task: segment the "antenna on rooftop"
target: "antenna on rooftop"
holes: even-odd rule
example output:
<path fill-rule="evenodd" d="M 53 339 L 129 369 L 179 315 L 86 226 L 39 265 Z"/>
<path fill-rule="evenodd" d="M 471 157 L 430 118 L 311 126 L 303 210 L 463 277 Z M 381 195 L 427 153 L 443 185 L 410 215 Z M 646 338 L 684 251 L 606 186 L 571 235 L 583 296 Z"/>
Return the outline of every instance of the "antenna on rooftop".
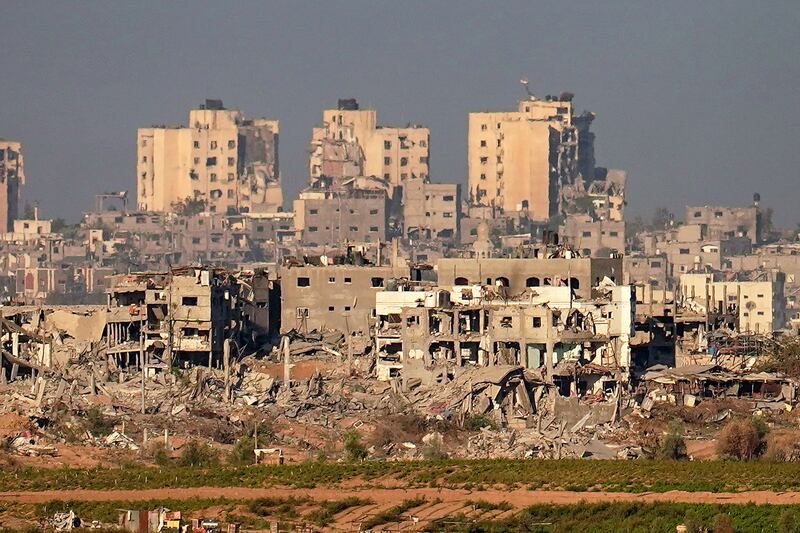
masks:
<path fill-rule="evenodd" d="M 538 99 L 529 88 L 529 82 L 527 78 L 524 78 L 520 80 L 520 82 L 523 86 L 524 87 L 527 94 L 531 100 L 538 100 Z"/>

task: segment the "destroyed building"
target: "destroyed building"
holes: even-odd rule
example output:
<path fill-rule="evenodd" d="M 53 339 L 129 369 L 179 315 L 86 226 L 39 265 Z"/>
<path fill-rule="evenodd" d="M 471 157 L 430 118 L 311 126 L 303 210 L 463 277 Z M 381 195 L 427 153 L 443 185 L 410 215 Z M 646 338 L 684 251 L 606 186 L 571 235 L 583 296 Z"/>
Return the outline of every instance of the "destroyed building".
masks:
<path fill-rule="evenodd" d="M 589 130 L 594 117 L 592 113 L 574 114 L 571 93 L 540 98 L 529 92 L 527 98 L 520 101 L 517 111 L 470 113 L 468 131 L 468 167 L 469 195 L 471 203 L 498 207 L 506 212 L 527 211 L 533 221 L 545 221 L 562 211 L 562 188 L 583 180 L 590 181 L 594 176 L 594 134 Z"/>
<path fill-rule="evenodd" d="M 298 199 L 294 201 L 295 228 L 300 234 L 300 241 L 303 245 L 322 246 L 335 246 L 346 243 L 357 243 L 382 242 L 386 241 L 389 233 L 389 203 L 387 195 L 388 184 L 385 180 L 373 178 L 356 178 L 336 179 L 321 177 L 314 184 L 300 192 Z"/>
<path fill-rule="evenodd" d="M 220 367 L 223 359 L 223 345 L 226 340 L 234 341 L 240 349 L 254 349 L 253 342 L 256 338 L 268 336 L 271 322 L 269 315 L 269 279 L 256 282 L 219 270 L 186 267 L 165 273 L 147 273 L 116 276 L 109 292 L 109 349 L 119 351 L 118 345 L 132 352 L 142 350 L 162 362 L 166 368 L 200 365 Z"/>
<path fill-rule="evenodd" d="M 393 197 L 395 187 L 402 187 L 405 180 L 413 178 L 429 179 L 429 151 L 430 133 L 428 128 L 410 124 L 405 127 L 390 127 L 377 124 L 377 112 L 373 109 L 361 109 L 356 99 L 340 99 L 336 109 L 323 110 L 322 125 L 313 129 L 310 148 L 309 175 L 312 183 L 323 176 L 339 177 L 371 176 L 387 180 L 389 197 Z"/>
<path fill-rule="evenodd" d="M 25 184 L 24 159 L 20 142 L 0 139 L 0 232 L 13 230 L 13 221 L 20 217 L 20 203 L 22 188 Z"/>
<path fill-rule="evenodd" d="M 161 126 L 139 129 L 137 136 L 137 205 L 141 211 L 179 211 L 178 206 L 193 202 L 201 204 L 201 210 L 223 214 L 245 212 L 275 212 L 281 210 L 283 199 L 280 178 L 278 151 L 279 126 L 277 120 L 261 119 L 247 119 L 241 111 L 226 109 L 220 100 L 206 100 L 205 104 L 189 111 L 189 126 Z"/>
<path fill-rule="evenodd" d="M 442 258 L 437 263 L 438 284 L 442 287 L 471 285 L 476 284 L 504 286 L 512 293 L 518 293 L 527 288 L 554 286 L 570 287 L 580 297 L 586 299 L 591 298 L 591 289 L 606 277 L 615 282 L 623 282 L 622 258 L 589 258 L 579 257 L 570 252 L 564 257 L 547 257 L 542 249 L 540 256 L 529 258 L 496 258 L 474 259 Z"/>
<path fill-rule="evenodd" d="M 402 197 L 402 209 L 404 232 L 404 237 L 413 241 L 446 240 L 458 241 L 460 232 L 461 206 L 460 185 L 445 183 L 431 183 L 421 178 L 410 178 L 404 182 Z"/>
<path fill-rule="evenodd" d="M 314 330 L 336 330 L 347 334 L 356 333 L 368 335 L 375 318 L 375 295 L 397 279 L 411 279 L 412 270 L 407 266 L 366 263 L 363 259 L 352 260 L 353 254 L 348 257 L 325 257 L 313 264 L 306 263 L 296 264 L 290 262 L 281 266 L 279 273 L 281 282 L 281 333 L 296 330 L 304 333 Z"/>
<path fill-rule="evenodd" d="M 686 206 L 686 224 L 697 224 L 703 226 L 705 237 L 711 240 L 726 240 L 738 237 L 747 239 L 753 244 L 762 243 L 766 235 L 762 235 L 762 216 L 759 206 L 759 195 L 755 194 L 753 206 L 741 207 L 715 206 Z"/>
<path fill-rule="evenodd" d="M 588 257 L 609 257 L 622 254 L 625 250 L 625 221 L 611 220 L 597 220 L 586 214 L 568 214 L 559 229 L 559 234 L 565 244 L 569 244 L 576 249 L 581 251 L 582 255 Z"/>
<path fill-rule="evenodd" d="M 630 368 L 629 340 L 633 332 L 633 308 L 629 286 L 616 286 L 606 279 L 594 299 L 578 299 L 567 286 L 531 287 L 510 295 L 503 286 L 469 285 L 450 287 L 429 287 L 406 283 L 376 294 L 378 322 L 376 330 L 377 378 L 385 380 L 401 376 L 405 379 L 420 379 L 425 383 L 444 383 L 453 379 L 463 368 L 511 365 L 537 370 L 546 382 L 556 385 L 564 396 L 603 392 L 619 381 L 627 382 Z"/>

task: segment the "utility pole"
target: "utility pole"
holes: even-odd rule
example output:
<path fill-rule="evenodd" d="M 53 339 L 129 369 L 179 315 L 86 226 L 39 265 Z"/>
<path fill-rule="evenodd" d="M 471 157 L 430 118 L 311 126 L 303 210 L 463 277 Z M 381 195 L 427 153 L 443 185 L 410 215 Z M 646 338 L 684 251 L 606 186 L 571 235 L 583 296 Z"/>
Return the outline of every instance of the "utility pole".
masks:
<path fill-rule="evenodd" d="M 230 361 L 231 339 L 225 339 L 223 345 L 223 363 L 224 373 L 225 395 L 225 399 L 226 403 L 230 403 L 231 399 L 230 372 Z"/>
<path fill-rule="evenodd" d="M 288 389 L 290 386 L 291 378 L 290 374 L 291 368 L 290 357 L 291 359 L 290 350 L 290 342 L 288 336 L 283 336 L 283 376 L 284 386 Z"/>

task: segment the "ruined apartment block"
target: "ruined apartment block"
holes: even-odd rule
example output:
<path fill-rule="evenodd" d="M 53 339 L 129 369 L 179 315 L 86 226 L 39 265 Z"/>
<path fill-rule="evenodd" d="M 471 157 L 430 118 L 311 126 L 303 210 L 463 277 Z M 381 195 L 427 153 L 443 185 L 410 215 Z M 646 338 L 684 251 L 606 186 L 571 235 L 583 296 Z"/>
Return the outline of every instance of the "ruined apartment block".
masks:
<path fill-rule="evenodd" d="M 704 206 L 698 207 L 687 206 L 685 211 L 687 224 L 696 224 L 702 226 L 704 235 L 708 240 L 728 240 L 736 238 L 745 238 L 753 244 L 759 244 L 764 239 L 761 234 L 762 226 L 761 214 L 759 207 L 758 195 L 754 196 L 754 205 L 745 207 Z"/>
<path fill-rule="evenodd" d="M 317 180 L 314 184 L 300 192 L 299 197 L 294 203 L 295 221 L 295 228 L 300 234 L 300 239 L 303 245 L 319 246 L 333 246 L 346 243 L 373 243 L 386 241 L 388 236 L 388 219 L 389 209 L 386 182 L 378 179 L 361 177 L 357 178 L 335 179 L 325 177 Z"/>
<path fill-rule="evenodd" d="M 331 265 L 287 265 L 280 268 L 281 292 L 281 334 L 294 330 L 304 333 L 314 330 L 335 330 L 347 334 L 358 333 L 368 336 L 375 319 L 376 294 L 385 289 L 391 279 L 410 279 L 411 271 L 407 266 L 336 264 L 331 257 Z"/>
<path fill-rule="evenodd" d="M 393 197 L 395 187 L 401 187 L 405 180 L 415 178 L 427 180 L 429 176 L 429 151 L 430 133 L 428 128 L 410 124 L 405 127 L 391 127 L 378 125 L 376 111 L 371 109 L 361 109 L 356 99 L 340 99 L 336 109 L 323 110 L 322 125 L 313 129 L 310 147 L 309 172 L 312 184 L 322 176 L 335 177 L 373 176 L 387 180 L 389 197 Z"/>
<path fill-rule="evenodd" d="M 440 259 L 437 264 L 438 282 L 439 287 L 464 286 L 477 284 L 504 286 L 512 294 L 519 293 L 528 288 L 555 286 L 570 287 L 581 299 L 591 299 L 592 289 L 606 277 L 613 282 L 623 282 L 622 258 L 602 258 L 564 257 L 550 258 L 542 256 L 538 258 L 504 258 L 470 259 L 446 258 Z"/>
<path fill-rule="evenodd" d="M 460 185 L 444 183 L 431 183 L 421 178 L 414 178 L 406 180 L 403 187 L 402 209 L 403 213 L 404 236 L 413 241 L 423 241 L 433 239 L 458 240 L 460 235 L 461 204 Z"/>
<path fill-rule="evenodd" d="M 559 234 L 563 242 L 570 245 L 587 257 L 609 257 L 623 254 L 625 250 L 625 222 L 620 220 L 598 220 L 587 214 L 571 214 L 566 216 L 564 221 L 559 230 Z"/>
<path fill-rule="evenodd" d="M 13 231 L 13 221 L 19 217 L 20 203 L 22 188 L 25 184 L 24 159 L 20 142 L 8 141 L 0 138 L 0 226 L 3 231 Z"/>
<path fill-rule="evenodd" d="M 506 212 L 527 211 L 533 221 L 545 221 L 562 211 L 562 189 L 594 178 L 594 134 L 589 131 L 594 115 L 590 113 L 574 115 L 571 94 L 565 93 L 558 97 L 550 96 L 541 99 L 529 93 L 529 98 L 519 101 L 518 110 L 513 112 L 485 112 L 469 114 L 468 139 L 468 176 L 470 201 L 475 204 L 498 207 Z"/>
<path fill-rule="evenodd" d="M 241 348 L 248 346 L 252 339 L 268 335 L 269 319 L 269 282 L 243 278 L 226 272 L 197 268 L 182 268 L 166 273 L 147 273 L 116 276 L 109 292 L 109 348 L 113 350 L 128 352 L 141 350 L 147 354 L 146 363 L 153 368 L 187 367 L 197 365 L 221 368 L 225 363 L 223 356 L 224 341 L 229 339 Z"/>
<path fill-rule="evenodd" d="M 189 126 L 164 126 L 138 129 L 137 138 L 137 206 L 142 211 L 176 211 L 176 205 L 188 201 L 204 201 L 204 210 L 221 214 L 245 212 L 279 212 L 283 202 L 279 169 L 278 147 L 279 129 L 278 121 L 265 119 L 247 119 L 241 111 L 225 109 L 220 100 L 206 100 L 205 104 L 189 112 Z"/>
<path fill-rule="evenodd" d="M 618 381 L 627 382 L 630 365 L 629 340 L 633 332 L 633 312 L 630 287 L 608 284 L 603 295 L 588 301 L 576 298 L 569 287 L 543 287 L 527 288 L 513 295 L 505 294 L 504 287 L 472 285 L 429 288 L 400 284 L 398 290 L 381 292 L 376 295 L 378 320 L 376 333 L 377 373 L 379 379 L 418 379 L 427 384 L 444 383 L 453 379 L 466 366 L 520 366 L 541 372 L 542 379 L 555 384 L 564 396 L 603 392 L 615 388 Z"/>

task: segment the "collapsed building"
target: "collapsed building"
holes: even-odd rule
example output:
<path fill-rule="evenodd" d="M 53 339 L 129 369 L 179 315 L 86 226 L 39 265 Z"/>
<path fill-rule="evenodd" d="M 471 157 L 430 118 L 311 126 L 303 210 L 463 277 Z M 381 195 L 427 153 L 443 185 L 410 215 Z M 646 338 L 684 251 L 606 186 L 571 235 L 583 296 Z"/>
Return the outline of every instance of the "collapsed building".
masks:
<path fill-rule="evenodd" d="M 299 194 L 298 199 L 294 201 L 295 229 L 299 232 L 301 244 L 309 246 L 335 246 L 341 243 L 352 243 L 385 242 L 390 234 L 389 213 L 388 182 L 382 179 L 359 177 L 336 179 L 322 176 Z"/>
<path fill-rule="evenodd" d="M 281 210 L 283 201 L 280 179 L 278 152 L 279 125 L 277 120 L 263 119 L 247 119 L 241 111 L 226 109 L 221 100 L 208 99 L 199 108 L 190 110 L 188 126 L 159 126 L 139 129 L 137 135 L 137 206 L 144 211 L 177 211 L 179 206 L 194 202 L 201 204 L 201 210 L 225 214 L 231 212 L 276 212 Z"/>
<path fill-rule="evenodd" d="M 464 367 L 506 365 L 519 366 L 539 372 L 541 380 L 557 386 L 564 396 L 602 392 L 617 382 L 627 382 L 630 368 L 629 340 L 632 334 L 633 314 L 630 287 L 615 285 L 606 278 L 593 299 L 582 300 L 568 286 L 531 287 L 513 295 L 505 286 L 470 285 L 426 287 L 422 285 L 402 284 L 395 290 L 376 293 L 378 321 L 376 331 L 377 377 L 385 380 L 397 377 L 442 383 L 452 380 Z"/>
<path fill-rule="evenodd" d="M 164 273 L 147 273 L 116 276 L 109 292 L 108 347 L 115 354 L 147 353 L 167 368 L 199 365 L 221 367 L 223 363 L 223 350 L 225 341 L 232 341 L 239 351 L 254 351 L 256 340 L 266 341 L 270 334 L 270 282 L 266 273 L 254 273 L 248 276 L 234 276 L 226 271 L 188 267 Z"/>

